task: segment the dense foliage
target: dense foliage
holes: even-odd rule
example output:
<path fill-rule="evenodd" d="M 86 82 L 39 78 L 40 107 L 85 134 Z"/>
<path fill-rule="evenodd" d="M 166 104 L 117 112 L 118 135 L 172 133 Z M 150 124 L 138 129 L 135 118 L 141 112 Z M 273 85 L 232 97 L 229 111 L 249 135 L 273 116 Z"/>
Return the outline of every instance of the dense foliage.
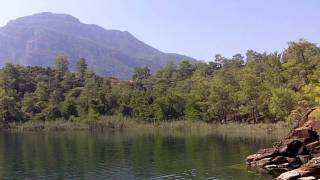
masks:
<path fill-rule="evenodd" d="M 305 108 L 312 107 L 320 103 L 320 49 L 315 44 L 302 40 L 296 42 L 291 42 L 286 50 L 282 53 L 260 53 L 250 50 L 246 53 L 246 59 L 238 53 L 231 58 L 226 58 L 220 55 L 216 55 L 214 61 L 208 63 L 200 62 L 194 64 L 184 61 L 177 65 L 169 64 L 152 75 L 148 67 L 136 68 L 132 81 L 120 81 L 112 78 L 100 77 L 93 72 L 88 70 L 86 60 L 82 58 L 78 61 L 76 72 L 72 73 L 68 70 L 68 61 L 66 57 L 62 56 L 57 57 L 55 65 L 51 68 L 31 67 L 8 64 L 0 70 L 0 111 L 1 121 L 5 123 L 31 121 L 50 121 L 58 119 L 88 121 L 93 121 L 104 115 L 119 115 L 133 117 L 147 122 L 168 121 L 183 119 L 194 121 L 219 122 L 235 121 L 240 122 L 272 122 L 289 119 L 300 115 Z"/>

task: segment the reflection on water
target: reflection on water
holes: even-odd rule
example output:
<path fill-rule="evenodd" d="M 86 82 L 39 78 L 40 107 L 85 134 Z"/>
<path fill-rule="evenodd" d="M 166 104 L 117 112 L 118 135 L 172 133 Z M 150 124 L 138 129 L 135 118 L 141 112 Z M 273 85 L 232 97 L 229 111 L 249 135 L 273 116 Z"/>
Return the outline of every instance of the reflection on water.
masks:
<path fill-rule="evenodd" d="M 247 137 L 240 137 L 242 135 L 214 133 L 207 135 L 163 133 L 106 132 L 102 133 L 78 132 L 28 133 L 6 133 L 2 132 L 0 138 L 0 179 L 19 179 L 25 178 L 48 179 L 238 179 L 267 179 L 247 171 L 244 162 L 246 156 L 254 152 L 260 148 L 269 146 L 276 140 L 273 136 Z"/>

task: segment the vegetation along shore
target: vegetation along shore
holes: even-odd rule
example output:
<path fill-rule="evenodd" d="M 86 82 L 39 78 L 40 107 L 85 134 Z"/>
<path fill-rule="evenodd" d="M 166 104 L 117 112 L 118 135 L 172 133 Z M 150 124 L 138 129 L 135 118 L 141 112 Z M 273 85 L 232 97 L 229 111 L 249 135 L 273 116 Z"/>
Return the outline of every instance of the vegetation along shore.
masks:
<path fill-rule="evenodd" d="M 320 50 L 315 44 L 301 40 L 297 42 L 291 42 L 286 50 L 281 53 L 260 53 L 250 50 L 246 53 L 246 59 L 238 53 L 231 58 L 226 58 L 220 55 L 216 55 L 214 61 L 207 63 L 202 62 L 192 63 L 184 61 L 177 65 L 171 64 L 156 72 L 151 73 L 148 67 L 136 68 L 132 80 L 118 80 L 114 78 L 98 76 L 87 67 L 86 60 L 82 58 L 78 60 L 76 72 L 70 72 L 68 66 L 69 62 L 66 56 L 57 56 L 54 66 L 45 68 L 8 64 L 3 67 L 0 72 L 0 122 L 4 128 L 14 126 L 13 124 L 25 124 L 24 126 L 49 122 L 82 126 L 86 124 L 97 122 L 103 117 L 118 117 L 137 120 L 144 123 L 157 124 L 161 122 L 173 122 L 179 120 L 194 122 L 217 123 L 264 123 L 289 122 L 300 117 L 307 108 L 318 106 L 320 97 L 319 93 L 320 85 L 319 81 L 320 73 Z"/>
<path fill-rule="evenodd" d="M 81 121 L 74 121 L 74 122 L 62 120 L 48 121 L 30 121 L 23 123 L 10 123 L 0 129 L 0 130 L 12 132 L 42 132 L 46 131 L 50 132 L 55 131 L 91 131 L 95 132 L 108 131 L 121 131 L 151 133 L 159 132 L 164 133 L 170 132 L 188 134 L 200 134 L 204 135 L 216 133 L 225 134 L 241 134 L 245 137 L 248 137 L 262 135 L 271 135 L 279 137 L 283 137 L 288 132 L 292 125 L 283 122 L 273 123 L 264 123 L 254 124 L 236 123 L 220 124 L 208 123 L 201 121 L 173 121 L 169 122 L 165 121 L 153 123 L 145 122 L 130 118 L 125 118 L 117 116 L 103 116 L 97 120 L 89 123 Z"/>

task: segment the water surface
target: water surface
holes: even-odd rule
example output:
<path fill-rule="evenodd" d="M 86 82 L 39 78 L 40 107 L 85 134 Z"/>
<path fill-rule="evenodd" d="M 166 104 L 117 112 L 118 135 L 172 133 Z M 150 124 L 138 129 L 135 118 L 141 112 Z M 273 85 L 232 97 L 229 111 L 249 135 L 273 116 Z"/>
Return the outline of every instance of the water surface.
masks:
<path fill-rule="evenodd" d="M 240 134 L 226 133 L 211 133 L 206 135 L 178 133 L 162 133 L 156 132 L 152 133 L 122 132 L 117 132 L 111 131 L 102 133 L 84 132 L 62 132 L 32 133 L 28 132 L 20 133 L 0 133 L 0 179 L 21 179 L 25 178 L 34 179 L 150 179 L 235 179 L 239 180 L 262 179 L 269 179 L 270 177 L 263 176 L 252 173 L 247 170 L 244 161 L 245 157 L 250 154 L 263 147 L 267 147 L 277 140 L 278 136 L 267 135 L 263 136 L 248 135 L 244 136 Z"/>

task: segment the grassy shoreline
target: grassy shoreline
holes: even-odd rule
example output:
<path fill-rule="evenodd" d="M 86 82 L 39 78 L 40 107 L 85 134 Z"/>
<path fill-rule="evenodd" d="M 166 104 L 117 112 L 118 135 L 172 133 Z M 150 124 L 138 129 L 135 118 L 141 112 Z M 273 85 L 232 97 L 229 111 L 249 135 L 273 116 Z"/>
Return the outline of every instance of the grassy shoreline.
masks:
<path fill-rule="evenodd" d="M 181 120 L 179 121 L 166 122 L 150 123 L 146 123 L 139 121 L 135 119 L 119 117 L 115 116 L 110 116 L 108 117 L 103 117 L 98 120 L 94 122 L 86 123 L 82 121 L 67 121 L 61 120 L 45 122 L 38 122 L 32 121 L 24 123 L 13 123 L 2 129 L 2 130 L 6 131 L 15 132 L 36 132 L 40 131 L 44 132 L 57 131 L 102 131 L 106 130 L 127 131 L 133 131 L 140 132 L 138 131 L 149 132 L 167 132 L 186 133 L 207 134 L 211 134 L 214 132 L 218 132 L 230 134 L 235 134 L 239 132 L 245 133 L 248 136 L 254 136 L 260 134 L 266 135 L 277 132 L 288 132 L 291 126 L 286 123 L 282 122 L 274 124 L 242 124 L 237 123 L 219 124 L 211 124 L 199 121 L 195 122 Z"/>

